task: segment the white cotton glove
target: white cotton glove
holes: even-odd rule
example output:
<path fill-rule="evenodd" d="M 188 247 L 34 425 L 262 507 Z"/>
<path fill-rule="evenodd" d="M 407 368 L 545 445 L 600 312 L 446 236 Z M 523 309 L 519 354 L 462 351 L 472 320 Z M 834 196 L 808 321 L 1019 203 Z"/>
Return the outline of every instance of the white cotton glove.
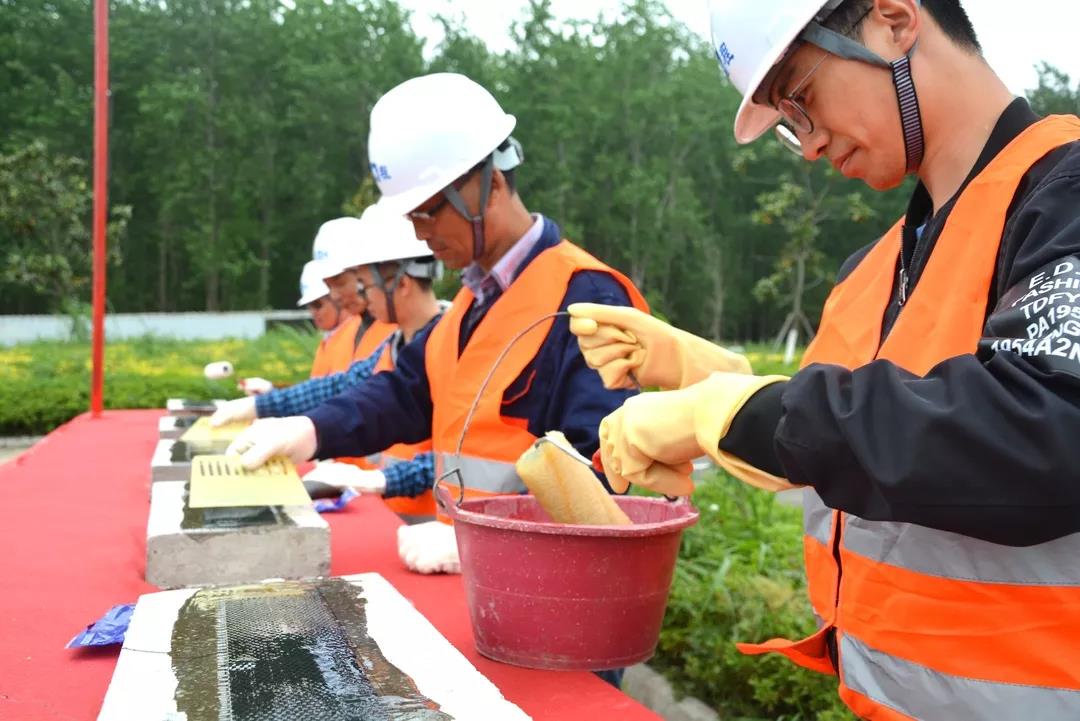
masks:
<path fill-rule="evenodd" d="M 438 521 L 398 527 L 398 548 L 399 556 L 409 570 L 424 574 L 442 573 L 455 574 L 461 573 L 460 563 L 455 534 L 453 527 Z"/>
<path fill-rule="evenodd" d="M 251 396 L 227 401 L 220 405 L 210 418 L 210 426 L 219 427 L 236 422 L 250 421 L 256 419 L 256 403 L 255 398 Z"/>
<path fill-rule="evenodd" d="M 380 470 L 371 470 L 363 469 L 351 464 L 332 461 L 319 462 L 314 469 L 303 476 L 303 481 L 314 481 L 341 488 L 351 488 L 361 494 L 382 494 L 386 489 L 386 481 L 385 474 Z"/>
<path fill-rule="evenodd" d="M 260 419 L 256 421 L 239 435 L 229 446 L 226 451 L 226 455 L 239 455 L 243 465 L 249 469 L 253 469 L 263 466 L 271 457 L 286 456 L 295 464 L 311 459 L 317 448 L 317 437 L 315 427 L 311 419 L 305 416 Z"/>
<path fill-rule="evenodd" d="M 273 390 L 274 386 L 272 382 L 266 379 L 258 377 L 246 378 L 240 380 L 237 385 L 238 389 L 242 390 L 247 396 L 253 396 L 262 395 Z"/>

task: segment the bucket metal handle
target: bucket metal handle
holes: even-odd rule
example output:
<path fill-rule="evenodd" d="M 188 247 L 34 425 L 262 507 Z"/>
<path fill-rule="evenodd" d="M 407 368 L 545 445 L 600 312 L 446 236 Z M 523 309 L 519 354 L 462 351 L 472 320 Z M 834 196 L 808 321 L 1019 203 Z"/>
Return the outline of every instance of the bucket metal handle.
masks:
<path fill-rule="evenodd" d="M 448 506 L 460 507 L 465 497 L 465 487 L 460 468 L 460 458 L 464 440 L 483 394 L 503 360 L 516 343 L 542 323 L 563 316 L 570 316 L 568 311 L 557 311 L 539 317 L 514 336 L 503 349 L 482 383 L 465 419 L 455 452 L 454 458 L 457 463 L 454 467 L 440 475 L 435 482 L 434 495 L 437 503 L 444 511 L 453 516 Z M 551 443 L 574 459 L 584 463 L 591 468 L 593 464 L 572 447 L 568 449 L 541 436 L 539 441 Z M 458 489 L 458 496 L 455 502 L 442 486 L 442 481 L 454 476 Z M 630 378 L 637 390 L 641 392 L 642 388 L 631 370 Z M 676 502 L 677 498 L 664 495 L 669 502 Z"/>
<path fill-rule="evenodd" d="M 558 317 L 571 315 L 566 311 L 559 311 L 541 316 L 532 322 L 512 338 L 497 357 L 490 370 L 482 383 L 465 419 L 455 452 L 454 458 L 457 463 L 454 467 L 440 475 L 435 482 L 435 495 L 437 503 L 449 514 L 447 502 L 451 500 L 447 491 L 439 492 L 443 481 L 451 476 L 455 477 L 458 488 L 458 497 L 454 505 L 460 507 L 465 497 L 465 487 L 460 470 L 460 459 L 464 440 L 483 394 L 504 358 L 518 341 L 541 324 Z"/>

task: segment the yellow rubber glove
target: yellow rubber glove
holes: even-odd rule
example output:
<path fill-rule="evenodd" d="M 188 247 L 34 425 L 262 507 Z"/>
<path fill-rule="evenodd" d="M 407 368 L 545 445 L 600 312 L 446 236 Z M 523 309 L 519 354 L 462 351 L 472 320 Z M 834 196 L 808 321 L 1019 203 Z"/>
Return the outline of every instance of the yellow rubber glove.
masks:
<path fill-rule="evenodd" d="M 579 345 L 588 365 L 599 372 L 606 388 L 633 388 L 635 379 L 640 385 L 668 390 L 687 387 L 704 379 L 712 372 L 752 373 L 749 362 L 744 356 L 727 350 L 695 335 L 676 328 L 635 308 L 587 303 L 575 303 L 566 308 L 571 315 L 570 329 L 578 338 Z"/>
<path fill-rule="evenodd" d="M 630 483 L 668 495 L 690 495 L 694 489 L 690 477 L 692 459 L 704 453 L 733 475 L 747 483 L 766 490 L 777 491 L 794 487 L 787 480 L 767 473 L 718 448 L 720 440 L 726 435 L 735 416 L 750 397 L 765 386 L 788 379 L 782 376 L 758 376 L 720 372 L 711 375 L 700 383 L 675 391 L 647 393 L 628 399 L 624 405 L 601 421 L 599 436 L 605 474 L 614 491 L 624 492 Z"/>

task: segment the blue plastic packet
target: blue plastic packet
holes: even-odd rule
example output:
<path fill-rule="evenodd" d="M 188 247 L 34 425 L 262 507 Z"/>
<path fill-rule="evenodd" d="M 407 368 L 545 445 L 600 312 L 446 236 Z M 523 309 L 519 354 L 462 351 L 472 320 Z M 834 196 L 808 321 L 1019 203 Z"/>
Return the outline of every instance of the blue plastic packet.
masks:
<path fill-rule="evenodd" d="M 78 648 L 96 646 L 104 646 L 122 643 L 131 619 L 135 604 L 121 604 L 113 607 L 99 620 L 91 624 L 84 630 L 77 635 L 67 644 L 66 648 Z"/>
<path fill-rule="evenodd" d="M 314 502 L 314 507 L 316 511 L 321 513 L 330 512 L 336 512 L 341 510 L 352 500 L 360 495 L 357 491 L 350 487 L 346 487 L 341 494 L 335 499 L 316 499 Z"/>

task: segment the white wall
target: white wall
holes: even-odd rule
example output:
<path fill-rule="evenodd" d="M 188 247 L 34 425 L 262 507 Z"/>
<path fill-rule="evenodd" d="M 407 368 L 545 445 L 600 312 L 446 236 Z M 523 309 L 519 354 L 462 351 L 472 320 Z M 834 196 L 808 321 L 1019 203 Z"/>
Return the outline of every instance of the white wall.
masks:
<path fill-rule="evenodd" d="M 308 312 L 303 310 L 215 313 L 203 312 L 181 313 L 107 314 L 105 321 L 106 340 L 120 340 L 148 335 L 185 340 L 213 340 L 225 338 L 257 338 L 266 331 L 267 320 L 298 320 L 308 318 Z M 64 316 L 0 315 L 0 347 L 36 340 L 67 340 L 70 336 L 71 320 Z"/>

